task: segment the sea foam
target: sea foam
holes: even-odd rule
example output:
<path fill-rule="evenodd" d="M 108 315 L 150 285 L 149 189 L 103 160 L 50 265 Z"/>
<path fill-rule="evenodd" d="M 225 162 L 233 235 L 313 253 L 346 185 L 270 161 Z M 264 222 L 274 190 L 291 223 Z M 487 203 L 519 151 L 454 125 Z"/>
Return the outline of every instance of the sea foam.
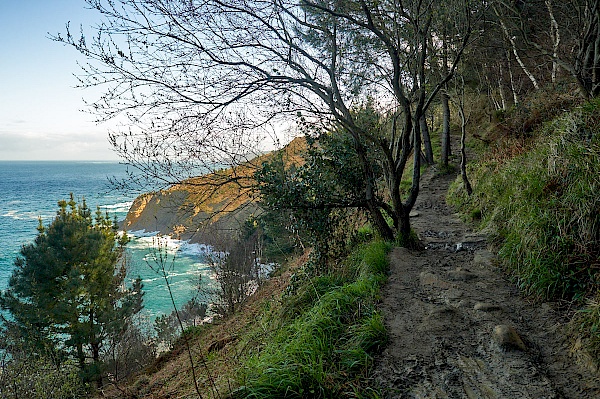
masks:
<path fill-rule="evenodd" d="M 38 219 L 41 215 L 37 215 L 33 212 L 29 212 L 25 211 L 25 212 L 17 210 L 9 210 L 0 216 L 8 218 L 15 220 L 34 220 Z"/>
<path fill-rule="evenodd" d="M 103 205 L 99 205 L 100 209 L 118 213 L 124 213 L 128 212 L 131 207 L 133 203 L 133 201 L 130 201 L 126 202 L 120 202 L 115 204 Z"/>

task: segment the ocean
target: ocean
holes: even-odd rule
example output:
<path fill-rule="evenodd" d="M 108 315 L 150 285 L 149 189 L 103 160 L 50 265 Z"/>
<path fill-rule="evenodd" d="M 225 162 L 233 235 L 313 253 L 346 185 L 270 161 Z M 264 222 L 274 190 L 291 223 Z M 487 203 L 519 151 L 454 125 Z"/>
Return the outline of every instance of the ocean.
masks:
<path fill-rule="evenodd" d="M 38 219 L 41 218 L 44 225 L 49 224 L 56 214 L 58 200 L 68 200 L 71 192 L 79 202 L 84 198 L 91 209 L 95 210 L 97 206 L 119 220 L 123 220 L 137 193 L 124 193 L 114 190 L 108 181 L 108 177 L 126 178 L 126 167 L 115 162 L 52 162 L 0 161 L 0 290 L 6 289 L 16 259 L 22 246 L 33 241 L 37 234 Z M 184 304 L 196 293 L 199 282 L 206 287 L 210 281 L 210 271 L 204 260 L 205 246 L 159 237 L 151 232 L 128 232 L 133 239 L 128 246 L 128 256 L 131 278 L 141 277 L 144 284 L 144 315 L 151 319 L 172 312 L 172 304 L 165 281 L 150 266 L 156 267 L 156 254 L 159 249 L 167 256 L 165 266 L 168 272 L 171 289 L 178 307 Z"/>

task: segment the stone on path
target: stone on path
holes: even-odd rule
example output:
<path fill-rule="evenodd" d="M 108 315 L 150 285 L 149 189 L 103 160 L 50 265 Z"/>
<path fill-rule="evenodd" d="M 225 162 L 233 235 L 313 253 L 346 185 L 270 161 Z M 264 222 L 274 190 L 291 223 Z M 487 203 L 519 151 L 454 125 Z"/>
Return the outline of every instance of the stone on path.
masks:
<path fill-rule="evenodd" d="M 487 267 L 491 266 L 494 262 L 495 256 L 494 254 L 487 250 L 478 250 L 480 251 L 476 251 L 474 255 L 473 264 L 480 266 Z"/>
<path fill-rule="evenodd" d="M 453 287 L 453 284 L 442 279 L 437 275 L 428 271 L 424 271 L 419 274 L 420 284 L 426 286 L 438 287 L 439 288 L 448 289 Z"/>
<path fill-rule="evenodd" d="M 498 325 L 494 327 L 492 335 L 493 340 L 501 347 L 504 349 L 518 349 L 524 351 L 526 350 L 526 346 L 514 327 L 506 325 Z"/>
<path fill-rule="evenodd" d="M 459 268 L 458 269 L 451 271 L 448 272 L 448 278 L 453 281 L 466 281 L 464 282 L 477 278 L 476 274 L 473 273 L 465 269 Z"/>

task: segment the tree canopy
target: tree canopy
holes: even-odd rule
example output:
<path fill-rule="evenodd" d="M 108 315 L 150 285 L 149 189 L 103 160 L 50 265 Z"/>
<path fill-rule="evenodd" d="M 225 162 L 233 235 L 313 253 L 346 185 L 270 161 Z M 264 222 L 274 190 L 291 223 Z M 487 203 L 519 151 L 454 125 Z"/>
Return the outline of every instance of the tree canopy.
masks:
<path fill-rule="evenodd" d="M 127 267 L 124 256 L 124 249 L 128 239 L 126 235 L 119 235 L 113 222 L 99 211 L 93 217 L 85 202 L 78 206 L 72 196 L 70 201 L 60 201 L 57 216 L 48 226 L 43 226 L 40 220 L 39 233 L 33 243 L 23 246 L 7 288 L 0 296 L 0 307 L 10 313 L 10 317 L 2 317 L 3 328 L 27 347 L 30 353 L 58 358 L 65 356 L 75 359 L 82 370 L 91 373 L 89 377 L 97 378 L 101 352 L 106 340 L 124 332 L 131 317 L 142 309 L 142 284 L 139 278 L 127 285 Z"/>
<path fill-rule="evenodd" d="M 102 17 L 91 36 L 83 30 L 77 35 L 68 25 L 66 35 L 55 37 L 88 57 L 89 62 L 82 66 L 81 82 L 83 87 L 103 86 L 104 95 L 89 104 L 100 120 L 115 118 L 123 121 L 123 129 L 111 132 L 110 141 L 123 160 L 141 173 L 132 175 L 133 180 L 151 178 L 174 184 L 196 174 L 239 165 L 258 152 L 260 140 L 302 123 L 313 124 L 312 133 L 344 128 L 365 180 L 360 189 L 361 203 L 379 234 L 386 239 L 410 235 L 410 214 L 419 193 L 421 157 L 417 155 L 425 143 L 426 159 L 432 161 L 426 114 L 440 94 L 444 108 L 443 163 L 448 163 L 450 118 L 448 84 L 461 69 L 477 71 L 479 84 L 487 86 L 492 97 L 498 92 L 503 108 L 509 101 L 505 91 L 508 81 L 515 106 L 528 81 L 538 89 L 541 75 L 566 71 L 579 83 L 585 95 L 596 93 L 598 25 L 598 1 L 586 0 L 574 2 L 577 16 L 550 0 L 517 2 L 460 0 L 352 1 L 318 0 L 216 0 L 194 1 L 172 0 L 87 0 L 88 5 Z M 384 122 L 364 127 L 358 111 L 368 105 L 374 108 Z M 202 184 L 213 186 L 233 181 L 245 184 L 237 175 L 216 173 Z M 400 192 L 401 181 L 409 176 L 412 183 L 407 196 Z M 523 49 L 546 60 L 542 66 L 533 57 L 522 57 Z"/>
<path fill-rule="evenodd" d="M 470 38 L 473 20 L 479 19 L 479 9 L 466 0 L 401 2 L 260 0 L 256 1 L 158 1 L 136 0 L 111 1 L 89 0 L 88 4 L 104 17 L 91 40 L 83 32 L 77 37 L 67 28 L 67 36 L 56 38 L 73 46 L 91 60 L 83 69 L 83 86 L 105 86 L 105 94 L 90 106 L 101 118 L 126 117 L 127 128 L 110 136 L 113 146 L 125 160 L 148 176 L 170 181 L 179 179 L 186 171 L 213 170 L 224 165 L 236 165 L 255 149 L 257 139 L 276 124 L 294 123 L 299 114 L 311 123 L 327 128 L 337 124 L 348 132 L 366 180 L 362 192 L 363 202 L 380 234 L 388 239 L 410 231 L 408 215 L 418 195 L 420 157 L 414 157 L 413 186 L 409 198 L 402 202 L 398 189 L 412 152 L 421 148 L 419 121 L 437 93 L 452 76 Z M 380 113 L 390 120 L 381 131 L 366 131 L 356 117 L 355 108 L 362 106 L 374 96 Z M 379 187 L 376 183 L 365 142 L 381 153 L 386 185 Z M 442 73 L 431 73 L 440 49 L 437 38 L 443 28 L 445 34 L 447 65 Z M 389 204 L 383 207 L 377 199 L 380 188 L 384 190 Z M 390 228 L 384 217 L 394 221 Z"/>

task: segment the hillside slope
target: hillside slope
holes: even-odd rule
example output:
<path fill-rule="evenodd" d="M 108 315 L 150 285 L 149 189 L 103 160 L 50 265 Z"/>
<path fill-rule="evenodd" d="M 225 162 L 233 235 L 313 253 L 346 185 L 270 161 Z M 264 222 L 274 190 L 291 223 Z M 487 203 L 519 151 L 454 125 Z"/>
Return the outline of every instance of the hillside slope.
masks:
<path fill-rule="evenodd" d="M 383 283 L 381 272 L 361 281 L 364 266 L 348 268 L 341 259 L 339 269 L 315 276 L 308 275 L 311 265 L 303 259 L 266 284 L 237 315 L 213 325 L 188 331 L 197 365 L 207 365 L 201 380 L 203 397 L 273 397 L 308 398 L 316 397 L 411 398 L 600 398 L 600 378 L 594 344 L 599 328 L 596 276 L 598 232 L 597 192 L 599 155 L 597 122 L 600 103 L 579 108 L 545 124 L 516 149 L 486 157 L 470 170 L 475 190 L 473 197 L 464 197 L 458 183 L 451 189 L 453 200 L 476 224 L 466 225 L 446 203 L 446 192 L 455 175 L 437 176 L 433 168 L 426 171 L 411 224 L 427 249 L 419 251 L 396 248 L 389 254 L 389 282 L 380 294 L 373 286 L 368 288 L 369 301 L 381 300 L 379 310 L 367 309 L 357 289 L 371 279 Z M 158 398 L 187 395 L 193 397 L 189 362 L 181 346 L 164 357 L 124 391 L 137 397 Z M 149 199 L 158 207 L 178 196 L 179 206 L 162 208 L 161 220 L 177 221 L 178 213 L 191 198 L 174 190 L 163 197 L 155 194 Z M 322 331 L 342 332 L 334 341 L 339 347 L 321 340 Z M 559 247 L 563 262 L 551 257 L 555 243 L 580 243 Z M 528 273 L 532 265 L 552 273 Z M 368 324 L 348 326 L 342 323 L 366 320 Z M 146 203 L 137 219 L 152 210 Z M 562 267 L 574 268 L 575 273 L 561 274 Z M 362 341 L 365 330 L 374 343 Z M 544 235 L 534 235 L 535 228 L 542 226 Z M 359 348 L 347 349 L 346 344 L 358 342 Z M 557 215 L 559 223 L 542 216 Z M 499 257 L 488 248 L 501 249 Z M 523 208 L 532 219 L 523 219 Z M 554 279 L 532 279 L 549 275 Z M 355 297 L 338 297 L 349 292 Z M 515 230 L 520 224 L 528 229 Z"/>

